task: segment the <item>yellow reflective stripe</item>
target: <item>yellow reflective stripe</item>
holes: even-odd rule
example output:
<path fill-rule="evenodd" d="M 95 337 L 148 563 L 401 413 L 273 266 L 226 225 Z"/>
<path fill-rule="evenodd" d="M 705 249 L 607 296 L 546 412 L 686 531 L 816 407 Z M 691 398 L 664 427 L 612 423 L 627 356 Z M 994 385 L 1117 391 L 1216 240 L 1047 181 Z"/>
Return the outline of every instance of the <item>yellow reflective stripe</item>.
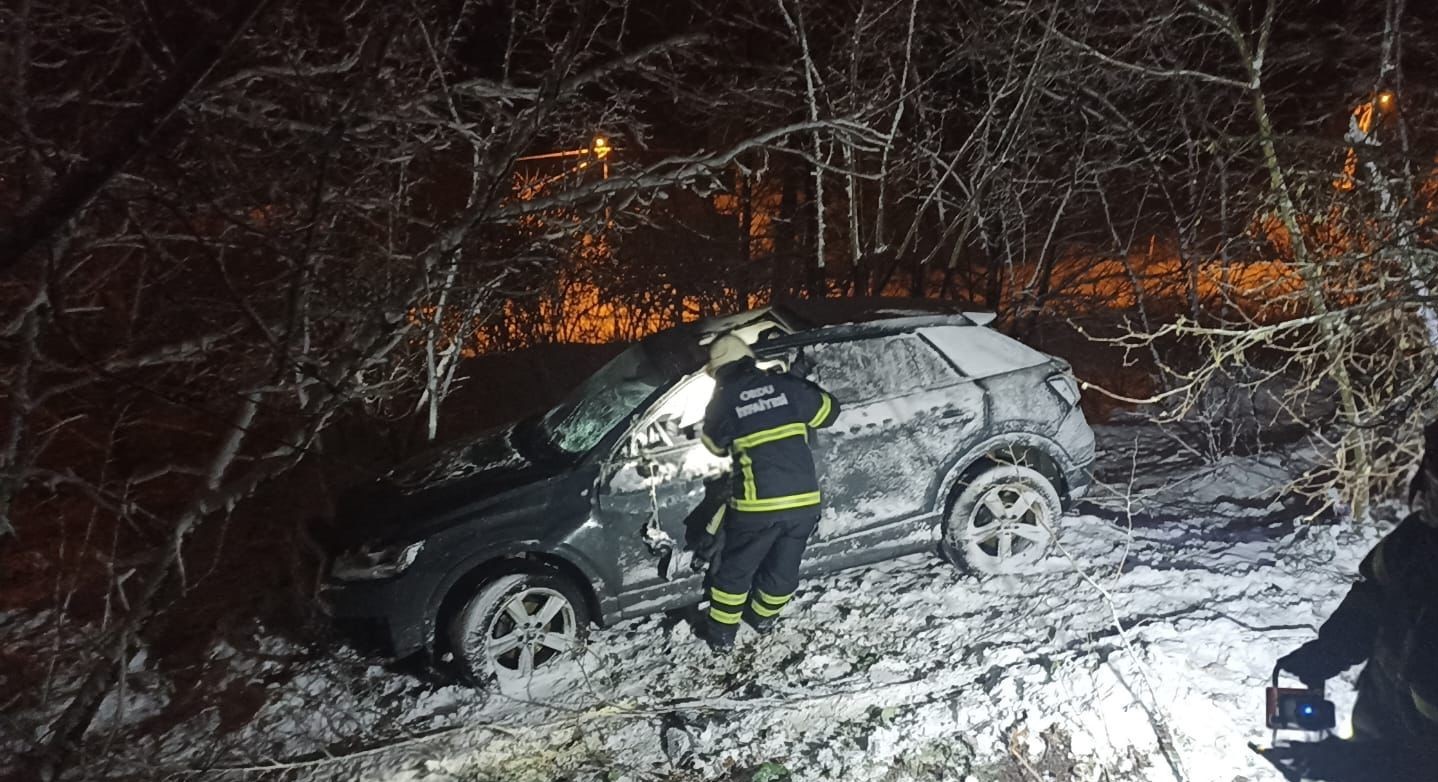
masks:
<path fill-rule="evenodd" d="M 802 436 L 807 437 L 808 425 L 796 422 L 756 432 L 739 438 L 735 438 L 734 445 L 737 449 L 746 450 L 770 442 L 796 436 Z"/>
<path fill-rule="evenodd" d="M 781 596 L 773 596 L 761 590 L 756 590 L 756 595 L 749 608 L 758 616 L 764 618 L 772 617 L 778 614 L 791 598 L 793 594 Z"/>
<path fill-rule="evenodd" d="M 714 602 L 734 606 L 742 606 L 748 598 L 748 593 L 730 593 L 711 586 L 710 591 L 711 600 Z"/>
<path fill-rule="evenodd" d="M 770 595 L 762 590 L 757 590 L 757 598 L 771 605 L 782 606 L 792 598 L 792 594 L 777 597 Z"/>
<path fill-rule="evenodd" d="M 733 612 L 729 611 L 725 611 L 711 605 L 709 612 L 710 618 L 718 623 L 727 624 L 738 624 L 742 618 L 742 610 Z"/>
<path fill-rule="evenodd" d="M 1410 689 L 1410 695 L 1415 707 L 1419 713 L 1429 720 L 1438 723 L 1438 706 L 1427 700 L 1418 693 L 1416 689 Z"/>
<path fill-rule="evenodd" d="M 709 523 L 705 529 L 708 534 L 712 536 L 717 534 L 721 526 L 725 514 L 726 506 L 720 505 L 718 509 L 713 515 Z"/>
<path fill-rule="evenodd" d="M 821 392 L 822 402 L 818 411 L 811 421 L 809 422 L 808 426 L 817 428 L 824 423 L 832 408 L 831 397 L 825 392 Z"/>
<path fill-rule="evenodd" d="M 706 434 L 701 432 L 701 441 L 708 450 L 712 453 L 719 456 L 727 455 L 728 451 L 721 447 Z"/>
<path fill-rule="evenodd" d="M 732 499 L 731 504 L 736 510 L 752 512 L 765 512 L 807 507 L 819 504 L 821 500 L 820 492 L 815 491 L 806 493 L 765 499 Z"/>
<path fill-rule="evenodd" d="M 759 498 L 752 459 L 748 451 L 757 446 L 791 437 L 802 436 L 807 440 L 808 426 L 803 423 L 791 423 L 736 438 L 733 442 L 733 448 L 738 454 L 743 487 L 743 498 L 734 500 L 734 506 L 739 509 L 752 510 L 765 510 L 752 503 L 767 503 L 773 500 Z M 813 502 L 805 502 L 798 505 L 785 505 L 766 509 L 773 510 L 817 504 L 816 498 Z M 748 503 L 752 507 L 744 507 Z"/>
<path fill-rule="evenodd" d="M 758 617 L 767 618 L 775 616 L 782 610 L 782 606 L 773 608 L 764 605 L 756 600 L 750 604 L 750 608 Z"/>

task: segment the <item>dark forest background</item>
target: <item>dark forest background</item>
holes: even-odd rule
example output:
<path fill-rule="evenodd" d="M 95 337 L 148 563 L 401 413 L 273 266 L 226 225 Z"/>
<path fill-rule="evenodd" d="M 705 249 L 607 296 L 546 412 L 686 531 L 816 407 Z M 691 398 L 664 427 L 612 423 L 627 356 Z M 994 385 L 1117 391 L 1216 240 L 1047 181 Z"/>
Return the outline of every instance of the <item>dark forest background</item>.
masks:
<path fill-rule="evenodd" d="M 137 651 L 180 661 L 230 624 L 256 617 L 295 628 L 311 620 L 315 560 L 301 528 L 342 487 L 422 446 L 550 403 L 620 342 L 687 320 L 796 297 L 896 296 L 957 301 L 999 313 L 999 328 L 1073 360 L 1096 419 L 1117 403 L 1190 425 L 1193 446 L 1213 455 L 1261 445 L 1263 431 L 1301 426 L 1322 461 L 1297 487 L 1355 520 L 1402 485 L 1438 378 L 1434 216 L 1438 203 L 1438 10 L 1418 0 L 1107 0 L 1091 3 L 966 0 L 737 0 L 720 3 L 624 0 L 237 0 L 202 3 L 12 0 L 0 9 L 0 561 L 0 611 L 39 620 L 65 650 L 47 659 L 0 655 L 5 713 L 47 714 L 40 726 L 7 717 L 4 729 L 29 736 L 43 774 L 83 768 L 93 715 Z"/>

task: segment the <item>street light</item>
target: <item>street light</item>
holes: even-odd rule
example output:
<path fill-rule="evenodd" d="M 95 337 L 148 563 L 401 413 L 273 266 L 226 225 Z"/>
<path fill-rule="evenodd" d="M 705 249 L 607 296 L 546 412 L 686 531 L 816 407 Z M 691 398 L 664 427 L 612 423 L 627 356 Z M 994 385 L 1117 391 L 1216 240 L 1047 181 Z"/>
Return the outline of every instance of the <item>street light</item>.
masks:
<path fill-rule="evenodd" d="M 535 183 L 529 189 L 536 190 L 550 183 L 559 181 L 574 171 L 583 171 L 588 169 L 592 158 L 600 163 L 601 176 L 607 180 L 609 176 L 608 155 L 615 150 L 606 137 L 601 135 L 592 138 L 590 147 L 585 147 L 516 157 L 516 162 L 527 162 L 578 158 L 570 172 L 563 172 Z"/>
<path fill-rule="evenodd" d="M 591 156 L 603 160 L 614 150 L 605 136 L 597 136 L 592 139 L 590 147 L 535 154 L 518 157 L 516 161 L 533 161 L 553 159 Z"/>

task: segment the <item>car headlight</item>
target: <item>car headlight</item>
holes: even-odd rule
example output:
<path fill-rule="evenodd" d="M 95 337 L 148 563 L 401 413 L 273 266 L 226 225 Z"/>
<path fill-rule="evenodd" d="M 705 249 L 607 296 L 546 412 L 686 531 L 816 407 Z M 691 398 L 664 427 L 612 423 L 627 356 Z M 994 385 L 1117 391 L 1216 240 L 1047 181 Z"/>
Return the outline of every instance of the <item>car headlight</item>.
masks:
<path fill-rule="evenodd" d="M 337 580 L 357 581 L 385 579 L 400 575 L 414 562 L 424 545 L 424 540 L 410 544 L 399 544 L 376 548 L 367 545 L 346 552 L 337 557 L 331 569 L 331 576 Z"/>

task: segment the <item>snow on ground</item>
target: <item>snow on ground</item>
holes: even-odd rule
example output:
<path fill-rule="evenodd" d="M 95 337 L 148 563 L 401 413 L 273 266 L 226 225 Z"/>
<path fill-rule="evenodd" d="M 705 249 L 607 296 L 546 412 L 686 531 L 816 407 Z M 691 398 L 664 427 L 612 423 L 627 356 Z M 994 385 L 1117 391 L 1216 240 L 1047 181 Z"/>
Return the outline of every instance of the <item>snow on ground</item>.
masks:
<path fill-rule="evenodd" d="M 800 780 L 1171 780 L 1230 782 L 1281 779 L 1246 748 L 1247 741 L 1269 742 L 1262 725 L 1263 693 L 1274 659 L 1307 639 L 1342 597 L 1362 556 L 1383 530 L 1294 524 L 1304 508 L 1283 494 L 1291 453 L 1202 462 L 1171 437 L 1135 420 L 1100 427 L 1099 486 L 1061 528 L 1061 550 L 1031 577 L 981 578 L 961 573 L 934 556 L 919 555 L 806 582 L 774 635 L 761 641 L 745 627 L 736 654 L 714 658 L 681 618 L 662 614 L 595 631 L 581 661 L 560 672 L 486 693 L 370 663 L 351 653 L 318 656 L 263 632 L 241 648 L 224 645 L 213 650 L 226 674 L 203 684 L 224 692 L 262 691 L 264 702 L 242 720 L 220 702 L 158 732 L 154 714 L 179 692 L 137 660 L 126 709 L 111 703 L 109 720 L 131 728 L 125 740 L 107 744 L 112 777 L 165 776 L 182 769 L 204 770 L 206 778 L 364 779 L 379 782 L 449 782 L 453 780 L 751 780 L 764 762 L 780 764 Z M 1334 697 L 1343 716 L 1352 702 L 1351 687 L 1341 682 Z"/>

